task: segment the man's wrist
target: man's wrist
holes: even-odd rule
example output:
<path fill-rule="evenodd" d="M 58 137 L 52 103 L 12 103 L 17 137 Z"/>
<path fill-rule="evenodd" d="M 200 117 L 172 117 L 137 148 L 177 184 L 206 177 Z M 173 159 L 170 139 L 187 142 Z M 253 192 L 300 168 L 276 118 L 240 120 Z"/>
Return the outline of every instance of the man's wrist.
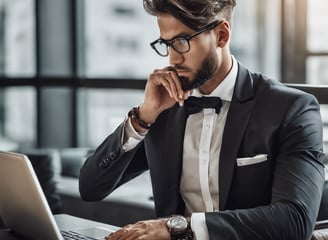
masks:
<path fill-rule="evenodd" d="M 171 238 L 171 240 L 193 240 L 193 232 L 191 228 L 191 223 L 190 218 L 182 217 L 184 216 L 176 215 L 178 216 L 173 216 L 168 219 L 167 221 L 167 225 Z"/>
<path fill-rule="evenodd" d="M 140 129 L 141 128 L 145 130 L 149 130 L 150 129 L 152 124 L 145 121 L 140 118 L 139 109 L 139 107 L 134 107 L 129 111 L 128 116 L 131 120 L 133 126 L 138 132 Z"/>

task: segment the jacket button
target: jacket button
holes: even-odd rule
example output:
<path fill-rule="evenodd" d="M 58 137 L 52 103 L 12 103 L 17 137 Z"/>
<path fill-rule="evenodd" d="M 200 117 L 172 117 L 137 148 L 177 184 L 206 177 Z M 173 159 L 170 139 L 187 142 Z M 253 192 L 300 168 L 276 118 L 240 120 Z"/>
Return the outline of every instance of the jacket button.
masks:
<path fill-rule="evenodd" d="M 100 162 L 98 166 L 101 168 L 106 168 L 110 163 L 110 158 L 109 160 L 107 156 L 103 161 Z"/>
<path fill-rule="evenodd" d="M 99 168 L 104 168 L 105 167 L 103 161 L 101 161 L 98 165 Z"/>
<path fill-rule="evenodd" d="M 117 157 L 117 153 L 115 151 L 111 151 L 113 152 L 110 152 L 109 157 L 112 161 L 113 160 Z"/>

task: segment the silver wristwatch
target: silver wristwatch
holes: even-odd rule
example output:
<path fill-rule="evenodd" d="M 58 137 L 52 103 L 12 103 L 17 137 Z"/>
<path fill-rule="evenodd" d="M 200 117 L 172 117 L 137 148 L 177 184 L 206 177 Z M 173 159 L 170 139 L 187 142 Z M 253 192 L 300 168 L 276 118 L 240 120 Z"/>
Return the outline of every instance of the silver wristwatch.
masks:
<path fill-rule="evenodd" d="M 186 218 L 182 216 L 178 215 L 177 216 L 173 216 L 169 218 L 167 222 L 167 226 L 169 230 L 171 236 L 171 240 L 192 240 L 193 238 L 193 234 L 190 225 L 190 218 Z"/>

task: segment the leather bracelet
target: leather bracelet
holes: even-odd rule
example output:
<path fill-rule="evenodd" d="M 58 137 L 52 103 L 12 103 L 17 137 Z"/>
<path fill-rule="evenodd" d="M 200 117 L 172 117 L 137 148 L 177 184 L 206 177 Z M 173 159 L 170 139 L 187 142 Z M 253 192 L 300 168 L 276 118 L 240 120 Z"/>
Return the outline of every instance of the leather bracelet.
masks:
<path fill-rule="evenodd" d="M 129 117 L 136 123 L 141 127 L 145 129 L 150 129 L 152 124 L 146 122 L 140 119 L 139 114 L 139 107 L 134 107 L 129 111 L 128 116 Z"/>

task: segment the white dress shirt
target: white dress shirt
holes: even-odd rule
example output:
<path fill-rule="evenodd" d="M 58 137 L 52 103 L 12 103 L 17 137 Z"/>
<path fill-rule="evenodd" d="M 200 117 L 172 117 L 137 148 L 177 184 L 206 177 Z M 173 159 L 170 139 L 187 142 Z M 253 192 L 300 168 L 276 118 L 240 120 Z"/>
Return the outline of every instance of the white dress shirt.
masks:
<path fill-rule="evenodd" d="M 238 63 L 232 55 L 232 60 L 233 64 L 232 68 L 226 77 L 212 93 L 205 96 L 220 97 L 222 101 L 222 107 L 220 113 L 216 114 L 214 109 L 204 109 L 200 112 L 189 116 L 187 120 L 184 139 L 182 172 L 180 184 L 180 192 L 186 205 L 186 215 L 191 215 L 191 224 L 196 239 L 207 240 L 209 239 L 204 212 L 209 212 L 218 211 L 219 207 L 219 180 L 218 175 L 219 171 L 219 158 L 223 132 L 227 115 L 229 109 L 238 72 Z M 126 119 L 123 138 L 123 150 L 128 151 L 134 148 L 144 137 L 147 133 L 141 134 L 135 131 L 129 118 Z M 199 97 L 204 96 L 196 89 L 191 92 L 191 96 Z"/>

